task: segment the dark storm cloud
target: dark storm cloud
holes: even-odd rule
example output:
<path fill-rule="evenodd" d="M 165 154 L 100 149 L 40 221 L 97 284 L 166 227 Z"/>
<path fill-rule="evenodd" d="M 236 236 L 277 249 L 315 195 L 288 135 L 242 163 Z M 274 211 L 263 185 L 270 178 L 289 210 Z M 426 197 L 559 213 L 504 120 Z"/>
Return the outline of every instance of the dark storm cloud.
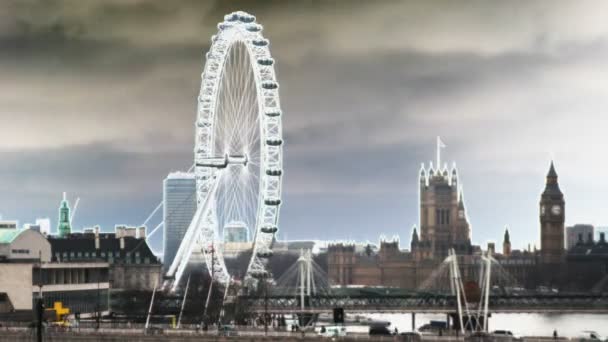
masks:
<path fill-rule="evenodd" d="M 434 136 L 441 134 L 448 145 L 445 158 L 458 161 L 477 242 L 499 236 L 503 223 L 511 223 L 513 234 L 523 241 L 536 239 L 536 200 L 550 152 L 560 159 L 558 171 L 575 176 L 577 164 L 586 163 L 597 179 L 604 164 L 588 146 L 602 145 L 608 71 L 606 64 L 608 31 L 603 2 L 556 3 L 540 1 L 521 3 L 474 1 L 464 3 L 412 1 L 100 1 L 9 1 L 0 5 L 0 117 L 4 139 L 0 151 L 6 161 L 1 169 L 0 189 L 16 194 L 11 201 L 0 201 L 0 211 L 6 216 L 31 220 L 38 215 L 54 215 L 60 191 L 67 190 L 84 197 L 79 224 L 140 223 L 160 198 L 161 179 L 171 170 L 188 168 L 192 158 L 195 100 L 210 39 L 223 15 L 238 8 L 252 12 L 265 27 L 264 33 L 270 40 L 281 88 L 285 141 L 285 204 L 281 218 L 283 231 L 295 238 L 311 237 L 302 232 L 320 232 L 319 221 L 332 226 L 336 238 L 352 237 L 374 239 L 381 232 L 409 237 L 409 227 L 416 222 L 417 173 L 421 162 L 433 158 Z M 588 189 L 593 177 L 564 177 L 564 188 Z M 575 220 L 593 215 L 599 220 L 608 220 L 590 209 L 575 205 Z M 572 192 L 569 203 L 584 202 Z M 584 132 L 578 139 L 564 139 Z M 485 193 L 490 183 L 494 193 Z M 497 198 L 491 207 L 488 197 Z"/>

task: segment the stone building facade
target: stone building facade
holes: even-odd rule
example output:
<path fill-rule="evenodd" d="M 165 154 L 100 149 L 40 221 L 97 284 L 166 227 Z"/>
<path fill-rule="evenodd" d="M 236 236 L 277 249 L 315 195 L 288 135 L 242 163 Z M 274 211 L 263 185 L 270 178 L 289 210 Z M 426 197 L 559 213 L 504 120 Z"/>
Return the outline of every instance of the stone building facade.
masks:
<path fill-rule="evenodd" d="M 418 289 L 433 273 L 447 257 L 449 250 L 453 248 L 458 256 L 463 278 L 473 280 L 478 279 L 480 257 L 483 252 L 480 246 L 471 245 L 471 231 L 457 171 L 455 166 L 450 169 L 446 166 L 435 169 L 431 163 L 427 169 L 423 163 L 419 174 L 420 208 L 420 231 L 414 226 L 409 250 L 401 250 L 398 240 L 380 242 L 377 253 L 356 253 L 353 245 L 339 243 L 328 246 L 328 275 L 333 285 L 356 285 L 400 287 L 410 289 Z M 548 263 L 558 263 L 563 261 L 564 250 L 563 239 L 564 217 L 564 201 L 558 183 L 554 166 L 551 164 L 544 191 L 541 196 L 540 206 L 541 236 L 541 252 L 530 248 L 526 251 L 512 250 L 509 231 L 505 230 L 502 245 L 502 253 L 495 252 L 495 243 L 489 243 L 488 248 L 500 266 L 501 270 L 507 273 L 521 286 L 534 286 L 543 281 L 542 275 L 537 271 Z"/>
<path fill-rule="evenodd" d="M 109 263 L 109 278 L 113 289 L 128 290 L 152 290 L 155 285 L 159 285 L 162 277 L 162 265 L 159 259 L 152 253 L 145 239 L 145 227 L 135 227 L 117 226 L 114 233 L 101 233 L 98 227 L 86 229 L 84 233 L 72 233 L 62 238 L 51 236 L 48 239 L 51 245 L 52 255 L 52 261 L 57 262 L 92 261 L 97 259 Z"/>
<path fill-rule="evenodd" d="M 385 286 L 418 289 L 437 270 L 451 248 L 455 249 L 459 262 L 461 274 L 464 280 L 477 280 L 482 249 L 471 244 L 470 231 L 461 190 L 458 186 L 458 177 L 455 168 L 436 170 L 431 166 L 427 172 L 423 165 L 420 175 L 420 235 L 414 226 L 409 250 L 401 250 L 397 240 L 380 242 L 378 252 L 368 247 L 368 253 L 356 253 L 353 245 L 337 244 L 328 246 L 328 274 L 331 285 L 352 285 Z M 502 253 L 498 253 L 493 242 L 488 243 L 486 251 L 490 251 L 498 264 L 498 271 L 514 285 L 532 289 L 541 287 L 575 291 L 608 291 L 608 244 L 602 234 L 598 242 L 580 239 L 575 245 L 567 250 L 564 242 L 565 226 L 565 201 L 559 186 L 557 173 L 552 161 L 546 178 L 545 187 L 540 197 L 539 208 L 541 250 L 528 246 L 528 250 L 512 250 L 509 231 L 505 229 L 502 245 Z"/>

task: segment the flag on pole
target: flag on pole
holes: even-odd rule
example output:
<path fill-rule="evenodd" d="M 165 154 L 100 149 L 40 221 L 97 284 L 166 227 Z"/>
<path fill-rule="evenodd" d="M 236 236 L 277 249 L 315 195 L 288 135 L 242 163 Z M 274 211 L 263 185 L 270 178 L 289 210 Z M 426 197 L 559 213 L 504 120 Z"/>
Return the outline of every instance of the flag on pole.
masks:
<path fill-rule="evenodd" d="M 445 148 L 446 146 L 441 139 L 439 135 L 437 138 L 438 147 L 439 146 L 441 148 Z"/>
<path fill-rule="evenodd" d="M 436 159 L 437 164 L 437 168 L 438 170 L 442 168 L 441 167 L 440 152 L 441 148 L 445 148 L 446 146 L 441 139 L 440 136 L 437 136 L 437 161 Z"/>

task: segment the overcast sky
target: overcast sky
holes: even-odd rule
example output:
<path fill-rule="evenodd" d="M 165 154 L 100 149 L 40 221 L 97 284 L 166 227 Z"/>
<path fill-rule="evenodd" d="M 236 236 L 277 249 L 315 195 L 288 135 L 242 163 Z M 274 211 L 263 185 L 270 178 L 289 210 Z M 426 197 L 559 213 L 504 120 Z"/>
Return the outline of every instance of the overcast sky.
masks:
<path fill-rule="evenodd" d="M 280 236 L 295 239 L 312 238 L 377 241 L 380 234 L 401 236 L 403 248 L 418 218 L 417 191 L 419 165 L 434 159 L 435 137 L 439 134 L 447 145 L 443 160 L 457 162 L 475 243 L 501 242 L 504 226 L 509 224 L 515 248 L 539 241 L 538 203 L 551 157 L 555 162 L 566 201 L 566 223 L 608 224 L 605 196 L 608 192 L 607 154 L 608 98 L 608 2 L 463 1 L 327 1 L 223 1 L 6 1 L 0 3 L 0 215 L 26 223 L 38 217 L 49 217 L 55 225 L 62 190 L 82 199 L 73 223 L 78 227 L 100 224 L 107 231 L 118 223 L 141 224 L 162 198 L 162 179 L 171 171 L 186 169 L 192 164 L 195 111 L 205 53 L 223 15 L 237 9 L 252 12 L 263 25 L 276 65 L 284 117 L 284 203 L 281 209 Z"/>

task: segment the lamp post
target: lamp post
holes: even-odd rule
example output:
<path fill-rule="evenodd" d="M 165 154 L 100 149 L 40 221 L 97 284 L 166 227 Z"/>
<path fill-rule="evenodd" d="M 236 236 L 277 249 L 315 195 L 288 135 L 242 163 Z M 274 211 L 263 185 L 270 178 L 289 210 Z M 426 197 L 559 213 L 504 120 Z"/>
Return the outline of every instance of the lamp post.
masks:
<path fill-rule="evenodd" d="M 267 336 L 268 330 L 268 283 L 266 279 L 266 278 L 263 279 L 264 285 L 264 328 L 265 336 Z"/>
<path fill-rule="evenodd" d="M 38 298 L 36 302 L 37 334 L 37 341 L 42 342 L 42 330 L 43 326 L 42 325 L 44 310 L 44 305 L 42 295 L 43 280 L 42 278 L 41 255 L 41 251 L 39 251 L 38 270 L 38 279 L 39 293 Z"/>

